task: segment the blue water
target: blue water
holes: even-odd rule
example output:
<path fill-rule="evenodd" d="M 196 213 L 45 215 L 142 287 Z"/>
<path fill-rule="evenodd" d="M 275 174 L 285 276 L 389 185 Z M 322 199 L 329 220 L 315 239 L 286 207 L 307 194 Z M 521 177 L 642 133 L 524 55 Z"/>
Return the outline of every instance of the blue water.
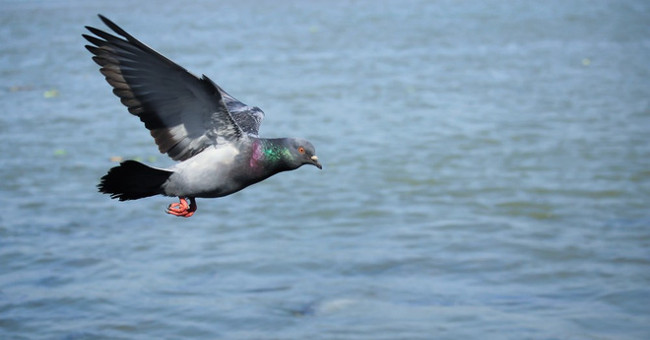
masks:
<path fill-rule="evenodd" d="M 153 1 L 2 1 L 0 12 L 0 314 L 0 339 L 21 339 L 650 339 L 650 3 L 643 1 L 261 1 L 198 1 L 191 4 Z M 95 184 L 117 158 L 134 158 L 161 168 L 172 164 L 156 147 L 142 124 L 122 107 L 84 48 L 83 25 L 103 27 L 96 14 L 104 14 L 141 40 L 197 74 L 205 73 L 236 97 L 267 112 L 260 134 L 268 137 L 295 136 L 311 139 L 325 170 L 308 167 L 284 173 L 226 198 L 198 200 L 199 210 L 191 219 L 174 218 L 162 212 L 172 198 L 159 197 L 124 203 L 96 193 Z"/>

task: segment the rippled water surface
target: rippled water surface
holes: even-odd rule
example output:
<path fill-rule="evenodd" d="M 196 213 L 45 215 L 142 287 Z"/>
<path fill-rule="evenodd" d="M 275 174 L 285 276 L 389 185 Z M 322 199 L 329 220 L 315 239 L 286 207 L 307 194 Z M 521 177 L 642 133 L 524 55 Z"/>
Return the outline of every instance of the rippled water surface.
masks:
<path fill-rule="evenodd" d="M 0 22 L 0 339 L 445 339 L 492 338 L 525 339 L 650 339 L 650 4 L 646 1 L 245 1 L 180 3 L 103 1 L 2 1 Z M 83 25 L 103 26 L 95 13 L 103 13 L 149 45 L 197 74 L 205 73 L 242 101 L 261 107 L 267 114 L 260 133 L 267 137 L 302 136 L 314 142 L 325 170 L 308 167 L 282 174 L 226 198 L 200 201 L 196 216 L 179 220 L 162 212 L 172 198 L 158 197 L 123 203 L 96 192 L 95 185 L 116 157 L 135 158 L 158 167 L 170 166 L 139 121 L 122 107 L 83 47 Z"/>

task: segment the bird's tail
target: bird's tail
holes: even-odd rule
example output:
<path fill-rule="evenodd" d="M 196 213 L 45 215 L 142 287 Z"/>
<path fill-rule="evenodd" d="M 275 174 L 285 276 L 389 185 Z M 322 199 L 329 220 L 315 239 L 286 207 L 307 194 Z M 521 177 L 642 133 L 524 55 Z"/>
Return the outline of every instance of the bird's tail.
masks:
<path fill-rule="evenodd" d="M 117 198 L 121 201 L 138 199 L 151 196 L 162 193 L 162 185 L 169 177 L 174 172 L 153 168 L 134 160 L 128 160 L 123 162 L 118 166 L 111 168 L 106 175 L 101 178 L 100 182 L 97 186 L 100 192 L 111 195 L 111 198 Z"/>

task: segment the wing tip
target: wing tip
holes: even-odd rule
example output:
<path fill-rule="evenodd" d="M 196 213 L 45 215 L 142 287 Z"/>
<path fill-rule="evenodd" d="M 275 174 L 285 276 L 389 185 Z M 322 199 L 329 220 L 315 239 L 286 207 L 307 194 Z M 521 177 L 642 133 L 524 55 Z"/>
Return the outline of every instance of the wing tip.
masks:
<path fill-rule="evenodd" d="M 101 21 L 105 24 L 110 27 L 110 26 L 115 25 L 112 21 L 105 16 L 100 13 L 97 14 Z"/>
<path fill-rule="evenodd" d="M 123 29 L 112 21 L 106 17 L 101 14 L 98 14 L 99 18 L 101 19 L 104 24 L 116 33 L 125 38 L 129 41 L 133 42 L 135 39 Z"/>

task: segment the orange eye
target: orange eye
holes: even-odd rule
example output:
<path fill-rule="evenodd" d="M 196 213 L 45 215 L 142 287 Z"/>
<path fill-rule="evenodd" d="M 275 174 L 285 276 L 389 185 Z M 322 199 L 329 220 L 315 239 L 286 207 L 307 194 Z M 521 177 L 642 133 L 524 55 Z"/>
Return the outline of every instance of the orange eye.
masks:
<path fill-rule="evenodd" d="M 300 154 L 304 154 L 305 153 L 305 149 L 303 147 L 299 147 L 298 150 L 298 151 Z"/>

